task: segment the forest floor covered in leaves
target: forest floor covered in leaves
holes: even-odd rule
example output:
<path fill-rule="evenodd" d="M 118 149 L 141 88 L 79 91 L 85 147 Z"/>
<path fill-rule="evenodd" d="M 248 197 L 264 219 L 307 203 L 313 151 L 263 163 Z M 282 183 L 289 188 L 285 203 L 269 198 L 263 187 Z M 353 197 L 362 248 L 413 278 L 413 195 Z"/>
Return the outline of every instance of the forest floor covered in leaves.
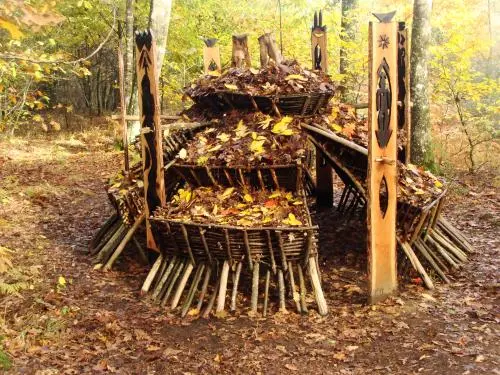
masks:
<path fill-rule="evenodd" d="M 112 211 L 103 188 L 103 179 L 118 171 L 122 154 L 113 150 L 109 142 L 82 136 L 26 140 L 16 139 L 0 141 L 0 246 L 12 250 L 13 280 L 21 280 L 29 287 L 16 294 L 0 297 L 0 367 L 13 374 L 86 374 L 107 373 L 130 374 L 248 373 L 387 374 L 500 374 L 499 321 L 498 298 L 500 263 L 498 251 L 499 213 L 498 177 L 488 175 L 462 176 L 446 206 L 445 215 L 470 238 L 477 252 L 463 269 L 456 273 L 450 285 L 439 284 L 434 291 L 427 291 L 414 280 L 402 281 L 399 295 L 373 306 L 366 304 L 366 256 L 363 225 L 353 219 L 349 223 L 329 212 L 320 213 L 315 216 L 321 228 L 321 264 L 324 288 L 330 309 L 329 316 L 321 317 L 311 308 L 308 316 L 298 316 L 290 306 L 289 313 L 275 314 L 266 319 L 248 317 L 245 310 L 223 318 L 184 320 L 156 306 L 139 292 L 148 269 L 126 251 L 112 272 L 94 271 L 86 246 L 93 233 Z"/>

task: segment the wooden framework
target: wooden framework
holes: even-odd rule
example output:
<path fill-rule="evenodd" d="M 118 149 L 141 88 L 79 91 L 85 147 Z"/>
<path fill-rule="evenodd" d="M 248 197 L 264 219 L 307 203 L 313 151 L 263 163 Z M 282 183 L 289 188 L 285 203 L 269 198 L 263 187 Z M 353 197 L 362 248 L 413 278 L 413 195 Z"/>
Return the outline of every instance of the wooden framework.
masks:
<path fill-rule="evenodd" d="M 316 201 L 318 207 L 332 207 L 334 198 L 333 195 L 333 171 L 331 167 L 326 161 L 324 155 L 316 148 Z M 315 11 L 313 25 L 311 32 L 311 46 L 312 64 L 313 70 L 321 70 L 326 73 L 328 65 L 327 62 L 327 30 L 326 26 L 322 24 L 322 10 L 319 14 Z"/>
<path fill-rule="evenodd" d="M 156 45 L 151 32 L 150 30 L 136 33 L 136 60 L 138 87 L 138 93 L 141 124 L 141 137 L 144 183 L 147 242 L 148 248 L 159 250 L 153 237 L 149 220 L 150 215 L 156 208 L 165 204 L 164 171 L 163 167 L 162 136 L 160 121 L 160 106 L 158 92 L 158 78 L 156 63 Z"/>
<path fill-rule="evenodd" d="M 390 21 L 390 15 L 375 15 L 382 22 L 369 24 L 369 77 L 368 140 L 368 199 L 367 210 L 369 271 L 369 290 L 371 302 L 376 302 L 393 293 L 397 287 L 396 252 L 396 216 L 397 194 L 397 106 L 398 76 L 397 71 L 398 43 L 398 24 Z"/>

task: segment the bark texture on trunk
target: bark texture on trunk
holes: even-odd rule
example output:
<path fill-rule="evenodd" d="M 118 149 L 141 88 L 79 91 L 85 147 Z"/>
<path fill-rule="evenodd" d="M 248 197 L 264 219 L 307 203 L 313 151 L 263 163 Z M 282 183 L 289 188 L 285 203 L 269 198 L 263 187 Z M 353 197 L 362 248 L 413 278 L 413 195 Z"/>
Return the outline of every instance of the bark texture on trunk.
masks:
<path fill-rule="evenodd" d="M 342 6 L 341 10 L 342 14 L 341 23 L 341 29 L 343 33 L 340 38 L 346 43 L 355 40 L 357 26 L 352 17 L 352 10 L 357 7 L 357 0 L 342 0 Z M 340 65 L 339 72 L 342 74 L 346 74 L 348 70 L 347 52 L 345 47 L 341 47 L 340 52 Z"/>
<path fill-rule="evenodd" d="M 411 40 L 411 57 L 410 61 L 411 69 L 411 83 L 410 87 L 412 103 L 411 114 L 412 133 L 411 136 L 411 161 L 416 164 L 429 166 L 433 163 L 432 140 L 430 121 L 429 94 L 428 89 L 428 71 L 429 49 L 431 38 L 431 26 L 430 22 L 432 5 L 432 0 L 414 0 L 413 22 Z"/>

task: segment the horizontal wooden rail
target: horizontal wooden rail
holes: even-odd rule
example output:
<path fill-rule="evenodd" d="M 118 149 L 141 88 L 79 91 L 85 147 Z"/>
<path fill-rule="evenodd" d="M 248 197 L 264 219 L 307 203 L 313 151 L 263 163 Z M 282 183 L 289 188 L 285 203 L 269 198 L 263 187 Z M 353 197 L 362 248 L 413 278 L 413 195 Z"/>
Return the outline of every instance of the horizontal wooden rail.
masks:
<path fill-rule="evenodd" d="M 173 120 L 178 120 L 182 118 L 181 116 L 173 115 L 160 115 L 160 119 Z M 126 121 L 140 121 L 140 117 L 137 115 L 126 115 L 125 118 Z M 117 115 L 113 115 L 110 117 L 114 120 L 121 120 L 122 116 L 118 114 Z"/>

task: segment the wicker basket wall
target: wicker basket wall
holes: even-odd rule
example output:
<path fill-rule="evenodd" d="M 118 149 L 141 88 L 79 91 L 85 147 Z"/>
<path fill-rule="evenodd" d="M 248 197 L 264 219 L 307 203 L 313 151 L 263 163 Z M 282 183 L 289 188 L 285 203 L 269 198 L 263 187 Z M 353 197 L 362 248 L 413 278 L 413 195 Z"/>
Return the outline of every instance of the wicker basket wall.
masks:
<path fill-rule="evenodd" d="M 190 259 L 193 264 L 197 262 L 206 262 L 210 263 L 227 261 L 232 262 L 237 261 L 265 263 L 274 268 L 286 268 L 287 262 L 304 262 L 310 257 L 316 256 L 317 250 L 318 226 L 295 228 L 256 228 L 234 227 L 219 225 L 196 224 L 153 218 L 150 220 L 155 238 L 160 246 L 161 251 L 169 256 L 178 256 Z"/>
<path fill-rule="evenodd" d="M 223 91 L 223 90 L 200 96 L 192 96 L 193 101 L 203 106 L 213 108 L 219 111 L 233 109 L 245 109 L 258 110 L 264 112 L 273 112 L 273 103 L 281 114 L 306 115 L 313 115 L 326 106 L 334 93 L 319 93 L 297 94 L 269 96 L 252 96 L 248 94 L 235 93 L 230 91 Z"/>

